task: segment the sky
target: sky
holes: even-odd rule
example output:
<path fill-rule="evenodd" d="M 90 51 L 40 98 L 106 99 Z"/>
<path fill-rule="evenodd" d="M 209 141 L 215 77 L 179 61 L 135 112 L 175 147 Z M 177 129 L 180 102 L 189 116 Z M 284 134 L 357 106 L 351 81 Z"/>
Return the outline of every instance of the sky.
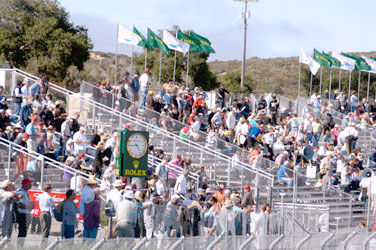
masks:
<path fill-rule="evenodd" d="M 267 58 L 299 56 L 299 47 L 304 47 L 306 52 L 312 54 L 314 47 L 320 51 L 355 52 L 376 51 L 376 33 L 372 30 L 375 20 L 376 0 L 260 0 L 248 3 L 251 17 L 248 21 L 247 46 L 246 58 L 254 57 Z M 244 2 L 228 0 L 98 0 L 59 0 L 60 4 L 70 13 L 70 19 L 74 24 L 87 26 L 89 35 L 93 42 L 95 51 L 115 52 L 116 48 L 117 22 L 131 30 L 134 24 L 146 37 L 147 27 L 155 31 L 165 29 L 172 29 L 173 25 L 178 25 L 182 31 L 189 29 L 209 39 L 216 53 L 210 55 L 209 60 L 238 60 L 242 58 L 243 48 L 243 21 L 239 18 L 239 14 L 244 8 Z M 119 53 L 130 55 L 131 51 L 131 45 L 119 45 Z M 142 52 L 142 48 L 138 48 L 134 51 Z"/>

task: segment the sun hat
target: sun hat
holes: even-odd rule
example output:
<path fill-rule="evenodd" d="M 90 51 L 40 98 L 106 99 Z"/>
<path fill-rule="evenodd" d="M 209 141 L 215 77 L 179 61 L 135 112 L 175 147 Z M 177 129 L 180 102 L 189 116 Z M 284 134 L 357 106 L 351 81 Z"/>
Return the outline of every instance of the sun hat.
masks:
<path fill-rule="evenodd" d="M 122 180 L 119 179 L 117 180 L 112 184 L 114 188 L 115 187 L 123 187 L 124 186 L 124 182 L 123 184 Z"/>
<path fill-rule="evenodd" d="M 89 177 L 89 178 L 87 182 L 88 185 L 97 185 L 99 183 L 96 179 L 95 181 L 95 177 L 96 176 L 92 175 L 90 176 Z"/>
<path fill-rule="evenodd" d="M 124 198 L 133 199 L 134 197 L 133 191 L 129 190 L 125 192 L 124 197 Z"/>

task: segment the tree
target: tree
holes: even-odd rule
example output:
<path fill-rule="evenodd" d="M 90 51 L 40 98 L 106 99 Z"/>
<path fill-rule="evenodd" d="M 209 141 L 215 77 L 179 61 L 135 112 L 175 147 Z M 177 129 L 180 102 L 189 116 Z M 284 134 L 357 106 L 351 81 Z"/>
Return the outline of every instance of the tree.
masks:
<path fill-rule="evenodd" d="M 250 76 L 246 74 L 245 77 L 245 83 L 244 88 L 242 88 L 240 87 L 241 77 L 241 73 L 239 69 L 238 71 L 228 72 L 224 77 L 224 81 L 226 84 L 226 89 L 231 92 L 238 93 L 251 93 L 253 90 L 253 81 Z"/>
<path fill-rule="evenodd" d="M 88 60 L 90 56 L 89 51 L 92 47 L 86 28 L 81 26 L 75 26 L 69 22 L 69 15 L 64 8 L 60 6 L 58 2 L 53 0 L 1 0 L 2 7 L 0 10 L 0 53 L 9 63 L 12 67 L 29 67 L 35 73 L 40 73 L 46 76 L 59 79 L 63 79 L 66 75 L 67 71 L 70 66 L 75 66 L 78 70 L 82 70 L 84 66 L 84 62 Z"/>
<path fill-rule="evenodd" d="M 189 56 L 190 57 L 189 66 L 189 85 L 199 86 L 206 90 L 210 90 L 218 87 L 219 85 L 215 76 L 210 70 L 207 61 L 209 54 L 207 53 L 195 53 L 191 52 Z M 175 52 L 172 50 L 169 56 L 162 51 L 161 83 L 162 84 L 173 78 L 173 73 Z M 155 82 L 157 82 L 159 77 L 160 54 L 160 50 L 155 49 L 147 52 L 147 65 Z M 186 83 L 187 62 L 188 54 L 184 55 L 180 52 L 176 52 L 176 74 L 175 81 L 179 83 Z M 135 70 L 142 72 L 145 66 L 145 53 L 134 55 L 134 60 Z M 175 33 L 170 31 L 171 33 Z"/>

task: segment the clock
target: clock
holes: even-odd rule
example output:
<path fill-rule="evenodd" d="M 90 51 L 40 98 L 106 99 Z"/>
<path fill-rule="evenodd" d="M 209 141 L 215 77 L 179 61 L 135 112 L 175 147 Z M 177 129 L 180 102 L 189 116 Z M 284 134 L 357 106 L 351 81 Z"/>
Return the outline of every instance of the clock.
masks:
<path fill-rule="evenodd" d="M 148 145 L 146 137 L 143 134 L 139 133 L 134 133 L 128 138 L 126 147 L 127 149 L 128 154 L 132 157 L 136 159 L 138 159 L 142 157 L 146 154 Z"/>

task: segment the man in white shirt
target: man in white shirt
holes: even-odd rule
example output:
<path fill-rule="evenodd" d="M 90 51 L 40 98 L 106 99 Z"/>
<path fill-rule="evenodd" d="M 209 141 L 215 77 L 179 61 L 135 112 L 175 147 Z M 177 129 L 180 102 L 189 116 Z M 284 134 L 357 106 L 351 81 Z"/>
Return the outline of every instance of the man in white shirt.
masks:
<path fill-rule="evenodd" d="M 52 188 L 50 184 L 45 184 L 43 188 L 43 193 L 38 196 L 36 200 L 39 201 L 39 205 L 41 213 L 40 215 L 40 219 L 42 234 L 42 247 L 44 248 L 45 245 L 49 236 L 50 232 L 52 217 L 52 210 L 55 206 L 55 205 L 50 194 L 52 190 Z"/>
<path fill-rule="evenodd" d="M 227 113 L 226 124 L 227 128 L 232 131 L 234 130 L 236 123 L 236 119 L 235 115 L 236 113 L 236 109 L 234 108 L 229 112 Z"/>
<path fill-rule="evenodd" d="M 201 127 L 202 119 L 201 117 L 197 117 L 197 120 L 191 125 L 190 134 L 194 139 L 196 141 L 198 141 L 199 137 L 199 131 Z"/>
<path fill-rule="evenodd" d="M 144 73 L 141 75 L 139 80 L 140 86 L 141 100 L 140 104 L 141 106 L 145 106 L 146 100 L 147 95 L 150 83 L 150 70 L 147 68 L 146 68 Z"/>
<path fill-rule="evenodd" d="M 182 174 L 177 178 L 174 189 L 175 194 L 178 194 L 185 195 L 185 194 L 187 187 L 187 179 L 189 172 L 187 169 L 184 169 Z"/>
<path fill-rule="evenodd" d="M 76 132 L 73 137 L 75 154 L 85 153 L 85 150 L 89 142 L 87 138 L 85 133 L 86 131 L 85 127 L 81 126 L 79 130 L 79 131 Z"/>
<path fill-rule="evenodd" d="M 116 211 L 116 209 L 120 203 L 123 199 L 123 195 L 121 194 L 120 190 L 122 190 L 124 186 L 124 183 L 119 179 L 120 180 L 116 180 L 113 184 L 113 189 L 108 193 L 107 198 L 107 202 L 111 201 L 113 205 L 114 211 Z"/>
<path fill-rule="evenodd" d="M 2 183 L 0 191 L 0 199 L 2 204 L 2 208 L 0 211 L 0 215 L 3 209 L 4 213 L 3 220 L 0 216 L 0 220 L 2 220 L 2 237 L 8 236 L 8 238 L 11 238 L 11 236 L 13 228 L 13 215 L 14 213 L 13 208 L 13 204 L 15 196 L 15 193 L 11 191 L 15 190 L 14 189 L 14 183 L 8 180 L 4 180 Z"/>
<path fill-rule="evenodd" d="M 344 129 L 345 144 L 347 153 L 348 156 L 356 146 L 356 141 L 358 137 L 358 132 L 355 128 L 355 123 L 353 122 L 349 122 L 349 126 Z"/>
<path fill-rule="evenodd" d="M 96 178 L 92 175 L 93 176 L 90 176 L 87 182 L 87 184 L 82 191 L 81 198 L 81 200 L 79 208 L 79 212 L 83 217 L 84 215 L 85 208 L 85 203 L 89 203 L 94 200 L 95 196 L 93 189 L 99 182 L 94 179 Z"/>

